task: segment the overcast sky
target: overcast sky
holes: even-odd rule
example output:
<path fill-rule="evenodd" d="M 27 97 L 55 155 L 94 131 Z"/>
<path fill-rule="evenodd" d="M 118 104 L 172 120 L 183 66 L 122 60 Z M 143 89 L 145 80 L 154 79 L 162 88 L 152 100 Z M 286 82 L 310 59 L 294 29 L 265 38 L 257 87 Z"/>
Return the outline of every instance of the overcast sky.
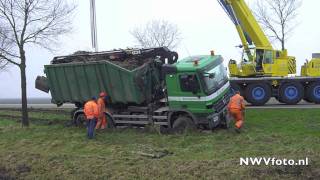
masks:
<path fill-rule="evenodd" d="M 239 45 L 240 41 L 238 35 L 234 26 L 216 0 L 134 0 L 96 0 L 97 12 L 98 36 L 99 50 L 108 50 L 116 48 L 134 47 L 135 42 L 130 33 L 130 30 L 137 26 L 141 26 L 153 19 L 160 19 L 167 20 L 178 25 L 183 37 L 182 42 L 176 51 L 179 53 L 180 58 L 190 55 L 203 54 L 209 54 L 210 50 L 214 49 L 217 54 L 221 54 L 227 62 L 230 58 L 239 59 L 241 55 L 241 51 L 233 46 Z M 49 97 L 49 95 L 34 88 L 35 84 L 34 82 L 37 75 L 43 75 L 43 65 L 49 64 L 54 56 L 69 54 L 79 50 L 91 50 L 89 0 L 78 0 L 78 6 L 76 16 L 74 20 L 74 31 L 72 34 L 62 38 L 60 51 L 53 54 L 43 49 L 33 48 L 27 48 L 27 89 L 29 97 Z M 320 1 L 310 0 L 303 0 L 303 2 L 298 19 L 299 24 L 291 38 L 287 43 L 287 48 L 290 55 L 296 56 L 299 69 L 306 59 L 310 59 L 313 52 L 320 52 L 320 15 L 317 13 L 320 6 Z M 7 72 L 0 72 L 0 98 L 20 98 L 20 77 L 19 72 L 16 67 L 11 67 Z M 251 3 L 255 0 L 248 0 Z"/>

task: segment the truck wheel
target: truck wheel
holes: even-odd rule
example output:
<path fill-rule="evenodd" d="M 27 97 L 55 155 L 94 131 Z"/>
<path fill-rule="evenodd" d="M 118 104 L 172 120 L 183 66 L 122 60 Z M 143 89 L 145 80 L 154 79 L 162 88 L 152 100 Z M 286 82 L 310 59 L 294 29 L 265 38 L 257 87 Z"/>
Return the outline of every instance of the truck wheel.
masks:
<path fill-rule="evenodd" d="M 170 128 L 167 127 L 169 126 L 165 126 L 161 125 L 159 129 L 161 135 L 162 134 L 166 134 L 170 133 Z"/>
<path fill-rule="evenodd" d="M 320 83 L 318 82 L 314 82 L 316 83 L 312 83 L 311 86 L 310 85 L 307 89 L 307 97 L 310 101 L 311 102 L 318 104 L 320 104 Z"/>
<path fill-rule="evenodd" d="M 107 128 L 110 129 L 114 129 L 116 127 L 112 117 L 108 114 L 106 114 L 107 124 Z"/>
<path fill-rule="evenodd" d="M 299 83 L 285 83 L 287 84 L 283 84 L 280 88 L 280 98 L 283 103 L 290 105 L 294 105 L 300 102 L 301 100 L 304 95 L 304 90 L 303 86 Z"/>
<path fill-rule="evenodd" d="M 187 133 L 196 129 L 196 127 L 194 123 L 189 117 L 184 116 L 180 116 L 174 121 L 173 126 L 173 131 L 178 134 L 182 134 Z"/>
<path fill-rule="evenodd" d="M 231 126 L 231 122 L 232 118 L 230 117 L 229 112 L 223 119 L 220 125 L 221 127 L 221 128 L 225 129 L 229 129 Z"/>
<path fill-rule="evenodd" d="M 77 127 L 86 127 L 86 119 L 84 115 L 85 114 L 80 113 L 82 114 L 80 114 L 75 118 L 74 123 Z"/>
<path fill-rule="evenodd" d="M 246 100 L 253 105 L 257 106 L 261 106 L 268 102 L 270 100 L 271 96 L 271 89 L 267 84 L 261 83 L 257 83 L 259 84 L 250 84 L 246 89 L 246 94 L 245 92 L 246 98 Z"/>

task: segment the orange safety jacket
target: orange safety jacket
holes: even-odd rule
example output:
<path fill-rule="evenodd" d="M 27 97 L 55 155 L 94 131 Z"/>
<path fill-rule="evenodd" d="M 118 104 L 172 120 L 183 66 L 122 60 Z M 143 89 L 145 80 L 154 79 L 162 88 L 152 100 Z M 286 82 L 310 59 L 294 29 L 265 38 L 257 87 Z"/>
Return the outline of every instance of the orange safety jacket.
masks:
<path fill-rule="evenodd" d="M 85 102 L 84 108 L 84 112 L 87 119 L 91 119 L 100 117 L 99 116 L 99 113 L 98 106 L 96 102 L 92 100 L 88 101 L 86 104 Z"/>
<path fill-rule="evenodd" d="M 105 110 L 105 103 L 104 98 L 100 97 L 97 102 L 99 114 L 100 116 L 104 114 Z"/>
<path fill-rule="evenodd" d="M 240 110 L 240 111 L 245 109 L 245 106 L 244 99 L 241 95 L 237 94 L 232 97 L 231 98 L 229 103 L 228 106 L 229 111 L 232 110 Z"/>

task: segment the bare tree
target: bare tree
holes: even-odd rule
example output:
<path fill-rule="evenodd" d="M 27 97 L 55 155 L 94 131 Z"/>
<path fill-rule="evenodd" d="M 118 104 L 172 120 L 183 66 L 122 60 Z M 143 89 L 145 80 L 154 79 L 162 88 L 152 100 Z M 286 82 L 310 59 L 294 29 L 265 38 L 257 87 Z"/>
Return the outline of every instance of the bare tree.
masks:
<path fill-rule="evenodd" d="M 0 59 L 0 71 L 5 69 L 7 67 L 8 63 L 7 61 Z"/>
<path fill-rule="evenodd" d="M 179 44 L 181 40 L 181 34 L 177 26 L 178 25 L 176 25 L 164 20 L 152 20 L 145 25 L 145 27 L 141 28 L 136 28 L 132 31 L 130 32 L 136 40 L 140 46 L 144 48 L 165 46 L 169 48 L 170 49 L 175 49 Z"/>
<path fill-rule="evenodd" d="M 257 0 L 256 5 L 255 11 L 255 15 L 269 37 L 281 43 L 282 50 L 286 49 L 285 48 L 285 43 L 289 36 L 297 25 L 295 21 L 298 14 L 298 10 L 301 6 L 302 3 L 301 0 Z"/>
<path fill-rule="evenodd" d="M 53 50 L 54 45 L 57 45 L 58 37 L 63 34 L 70 32 L 71 28 L 71 20 L 75 6 L 63 0 L 0 0 L 0 60 L 2 67 L 5 65 L 10 64 L 18 66 L 20 70 L 21 80 L 22 114 L 22 126 L 28 126 L 29 124 L 27 106 L 26 77 L 26 64 L 27 58 L 25 49 L 27 45 L 36 45 L 49 50 Z"/>

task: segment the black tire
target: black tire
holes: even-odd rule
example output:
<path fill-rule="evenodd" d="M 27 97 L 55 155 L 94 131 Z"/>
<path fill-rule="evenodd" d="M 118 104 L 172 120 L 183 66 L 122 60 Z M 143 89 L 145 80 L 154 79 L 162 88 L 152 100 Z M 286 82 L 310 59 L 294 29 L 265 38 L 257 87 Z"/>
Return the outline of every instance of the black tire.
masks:
<path fill-rule="evenodd" d="M 74 120 L 74 122 L 75 126 L 80 127 L 86 127 L 86 122 L 87 124 L 85 116 L 82 112 L 81 114 L 78 114 Z"/>
<path fill-rule="evenodd" d="M 318 104 L 320 104 L 320 82 L 314 82 L 316 83 L 312 83 L 307 89 L 307 93 L 306 96 L 310 101 L 310 102 Z"/>
<path fill-rule="evenodd" d="M 106 114 L 107 125 L 107 129 L 112 129 L 116 128 L 116 126 L 112 117 L 108 114 Z"/>
<path fill-rule="evenodd" d="M 302 99 L 308 103 L 314 103 L 307 97 L 305 97 Z"/>
<path fill-rule="evenodd" d="M 225 118 L 224 116 L 220 124 L 220 127 L 224 129 L 229 129 L 231 127 L 231 123 L 232 119 L 228 113 L 226 116 L 225 114 Z"/>
<path fill-rule="evenodd" d="M 162 134 L 166 134 L 170 133 L 170 128 L 168 128 L 168 126 L 161 125 L 159 129 L 161 135 Z"/>
<path fill-rule="evenodd" d="M 183 116 L 179 116 L 173 123 L 173 132 L 174 132 L 178 134 L 182 134 L 187 133 L 191 131 L 193 131 L 197 128 L 196 127 L 194 123 L 189 117 Z"/>
<path fill-rule="evenodd" d="M 286 83 L 280 86 L 280 100 L 284 103 L 290 105 L 294 105 L 300 102 L 304 96 L 304 89 L 302 85 L 299 83 L 294 82 L 290 83 Z"/>
<path fill-rule="evenodd" d="M 247 101 L 253 105 L 258 106 L 262 106 L 264 105 L 270 100 L 271 96 L 271 89 L 267 84 L 261 83 L 257 83 L 259 84 L 252 84 L 248 85 L 246 89 L 245 90 L 245 96 Z"/>

